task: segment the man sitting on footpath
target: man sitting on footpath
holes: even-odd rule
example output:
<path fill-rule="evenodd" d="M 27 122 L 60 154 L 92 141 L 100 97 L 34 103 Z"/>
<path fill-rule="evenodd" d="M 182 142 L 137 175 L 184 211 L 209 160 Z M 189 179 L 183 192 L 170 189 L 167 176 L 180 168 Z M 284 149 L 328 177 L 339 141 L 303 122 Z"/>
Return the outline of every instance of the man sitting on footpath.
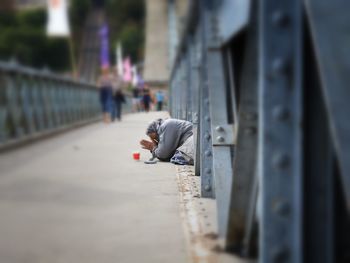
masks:
<path fill-rule="evenodd" d="M 146 140 L 142 140 L 140 143 L 143 149 L 151 150 L 152 155 L 162 161 L 169 161 L 176 164 L 187 165 L 193 165 L 194 152 L 193 135 L 193 126 L 191 122 L 175 119 L 157 119 L 149 124 L 146 131 L 146 135 L 150 137 L 151 141 Z"/>

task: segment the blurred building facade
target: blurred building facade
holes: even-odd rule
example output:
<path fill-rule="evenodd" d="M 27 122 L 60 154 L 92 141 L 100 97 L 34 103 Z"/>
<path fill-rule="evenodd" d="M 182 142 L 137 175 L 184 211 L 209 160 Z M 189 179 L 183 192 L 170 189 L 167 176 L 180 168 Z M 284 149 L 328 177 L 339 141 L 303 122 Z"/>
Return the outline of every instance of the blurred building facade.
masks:
<path fill-rule="evenodd" d="M 189 2 L 188 0 L 146 0 L 146 45 L 145 52 L 144 75 L 145 83 L 149 85 L 152 88 L 163 88 L 167 87 L 170 70 L 174 58 L 175 50 L 177 49 L 178 39 L 180 35 L 184 24 Z"/>

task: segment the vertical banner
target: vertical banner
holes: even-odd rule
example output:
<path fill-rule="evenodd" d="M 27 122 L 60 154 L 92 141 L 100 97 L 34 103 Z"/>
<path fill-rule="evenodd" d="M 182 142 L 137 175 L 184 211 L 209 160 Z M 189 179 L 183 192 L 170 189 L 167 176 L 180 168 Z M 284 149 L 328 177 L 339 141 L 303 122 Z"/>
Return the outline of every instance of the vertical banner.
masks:
<path fill-rule="evenodd" d="M 46 31 L 47 29 L 47 34 L 48 36 L 59 37 L 69 37 L 70 35 L 70 31 L 68 19 L 68 11 L 67 0 L 47 0 L 48 12 L 48 21 Z"/>
<path fill-rule="evenodd" d="M 132 76 L 130 59 L 128 56 L 124 61 L 123 65 L 124 67 L 124 74 L 123 78 L 124 82 L 130 83 L 132 80 Z"/>
<path fill-rule="evenodd" d="M 101 44 L 100 58 L 101 68 L 103 69 L 107 69 L 110 67 L 109 56 L 109 32 L 108 25 L 106 24 L 104 24 L 101 28 L 99 32 Z"/>

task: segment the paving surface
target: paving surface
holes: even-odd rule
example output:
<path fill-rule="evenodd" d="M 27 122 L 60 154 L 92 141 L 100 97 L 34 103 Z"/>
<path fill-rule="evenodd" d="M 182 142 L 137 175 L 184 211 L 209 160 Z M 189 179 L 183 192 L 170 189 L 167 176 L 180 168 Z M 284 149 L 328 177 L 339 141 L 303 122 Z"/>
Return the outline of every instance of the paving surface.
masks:
<path fill-rule="evenodd" d="M 100 123 L 83 128 L 4 154 L 0 154 L 0 251 L 1 263 L 109 263 L 134 263 L 138 262 L 165 263 L 175 263 L 188 262 L 186 244 L 179 208 L 179 198 L 174 166 L 166 163 L 159 163 L 155 165 L 148 165 L 132 160 L 131 155 L 132 151 L 138 148 L 138 140 L 144 137 L 145 127 L 149 121 L 166 113 L 145 113 L 126 116 L 122 122 L 109 125 Z M 141 151 L 141 159 L 146 160 L 151 156 L 147 151 Z"/>

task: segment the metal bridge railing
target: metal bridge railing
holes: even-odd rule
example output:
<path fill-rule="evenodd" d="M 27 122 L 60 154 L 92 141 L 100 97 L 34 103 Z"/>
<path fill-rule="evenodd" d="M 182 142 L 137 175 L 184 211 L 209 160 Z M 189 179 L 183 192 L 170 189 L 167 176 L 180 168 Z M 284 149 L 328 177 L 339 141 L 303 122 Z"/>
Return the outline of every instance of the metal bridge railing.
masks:
<path fill-rule="evenodd" d="M 226 249 L 244 256 L 258 258 L 260 262 L 328 262 L 350 262 L 350 239 L 348 234 L 350 227 L 350 145 L 349 68 L 350 53 L 349 44 L 350 20 L 346 10 L 350 10 L 350 2 L 321 0 L 317 1 L 235 0 L 192 0 L 190 4 L 187 23 L 179 45 L 170 80 L 170 109 L 172 117 L 190 120 L 194 125 L 196 155 L 195 166 L 196 174 L 201 176 L 202 196 L 216 198 L 219 233 L 225 242 Z"/>
<path fill-rule="evenodd" d="M 71 79 L 57 76 L 48 72 L 35 70 L 23 67 L 13 63 L 0 63 L 0 148 L 6 148 L 11 145 L 53 132 L 68 127 L 95 119 L 100 115 L 100 109 L 98 91 L 94 85 L 75 81 Z"/>

